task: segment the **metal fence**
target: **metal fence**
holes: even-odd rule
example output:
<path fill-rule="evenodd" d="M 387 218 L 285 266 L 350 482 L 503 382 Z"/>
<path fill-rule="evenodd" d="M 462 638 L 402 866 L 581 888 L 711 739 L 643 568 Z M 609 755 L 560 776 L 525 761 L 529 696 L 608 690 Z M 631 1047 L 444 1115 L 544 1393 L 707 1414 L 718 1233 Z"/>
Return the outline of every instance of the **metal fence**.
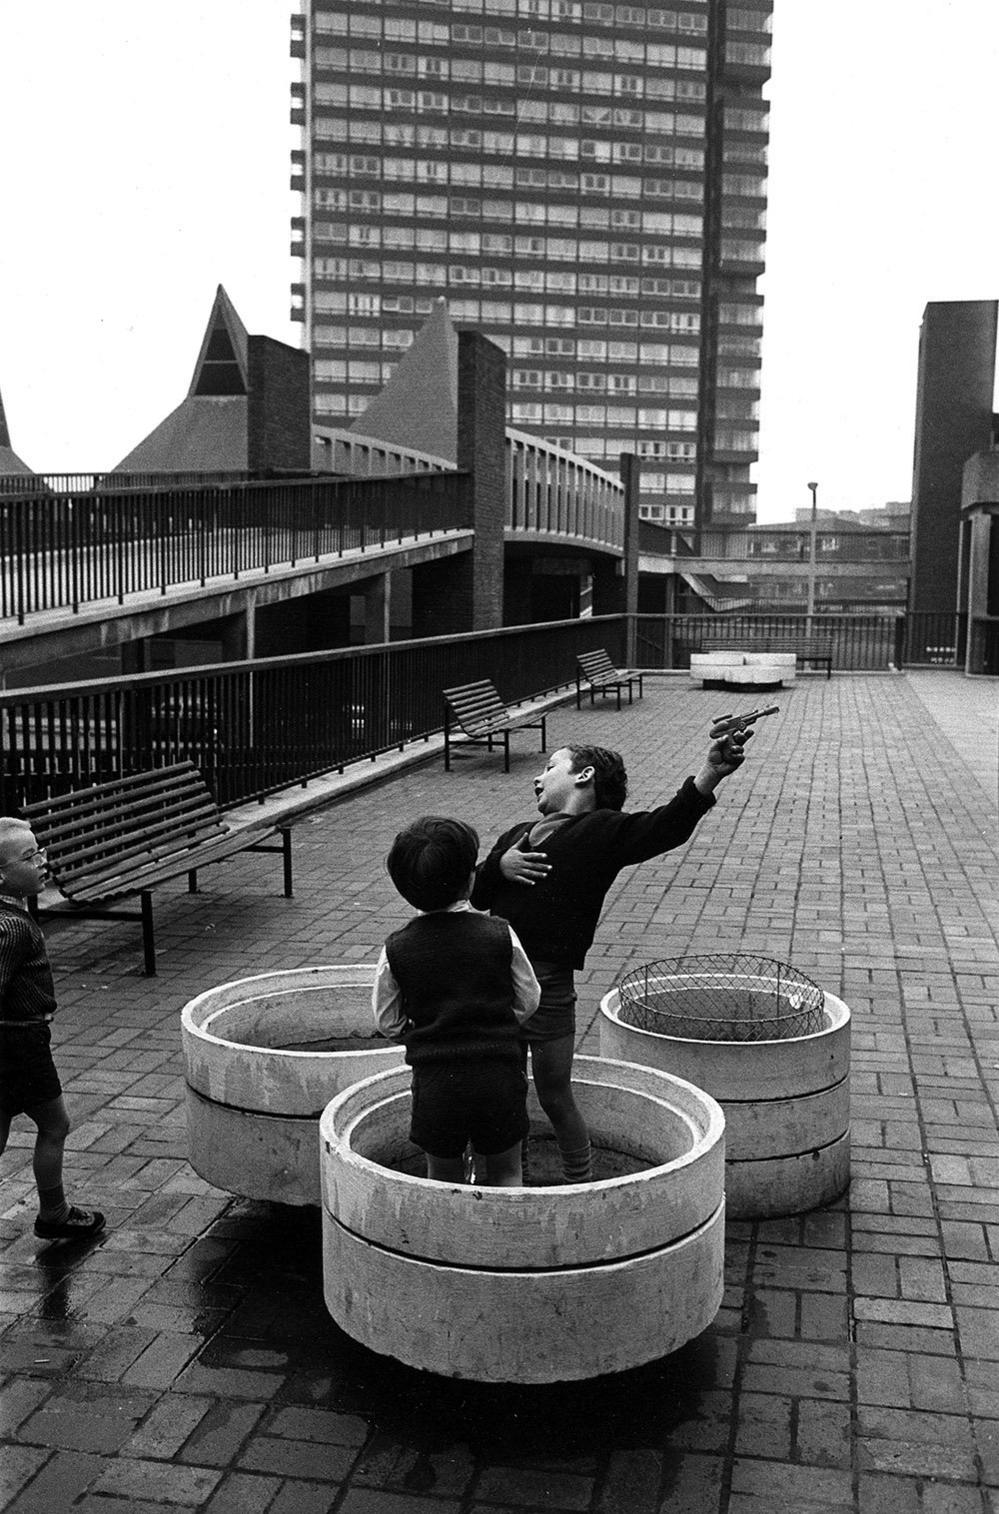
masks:
<path fill-rule="evenodd" d="M 24 690 L 0 694 L 1 750 L 0 811 L 12 813 L 25 804 L 92 783 L 185 759 L 197 763 L 221 807 L 231 807 L 422 739 L 443 728 L 443 688 L 488 677 L 510 704 L 574 683 L 576 654 L 602 645 L 619 663 L 625 661 L 626 619 L 614 616 L 343 650 Z"/>
<path fill-rule="evenodd" d="M 246 802 L 430 736 L 443 727 L 443 688 L 488 677 L 510 705 L 574 683 L 577 654 L 603 647 L 616 664 L 666 670 L 689 668 L 689 652 L 705 629 L 717 630 L 721 620 L 734 635 L 794 635 L 806 632 L 807 616 L 635 616 L 614 615 L 556 622 L 485 632 L 234 663 L 0 693 L 0 812 L 14 812 L 23 804 L 95 782 L 184 759 L 196 762 L 223 808 Z M 967 624 L 958 616 L 814 616 L 814 630 L 828 637 L 837 671 L 881 671 L 911 663 L 962 666 Z M 999 629 L 989 621 L 972 628 L 994 672 L 999 654 Z"/>
<path fill-rule="evenodd" d="M 295 565 L 468 527 L 468 474 L 452 472 L 379 479 L 295 479 L 130 489 L 103 485 L 86 492 L 29 492 L 0 496 L 0 618 L 16 617 L 21 624 L 30 612 L 61 609 L 77 612 L 82 605 L 151 590 L 165 594 L 170 586 L 222 578 L 238 579 L 242 573 Z"/>
<path fill-rule="evenodd" d="M 804 638 L 810 634 L 828 640 L 834 668 L 841 671 L 881 670 L 899 666 L 903 651 L 904 618 L 879 615 L 816 615 L 811 618 L 801 614 L 644 615 L 637 617 L 636 658 L 638 666 L 667 669 L 689 668 L 690 654 L 701 647 L 703 637 L 723 631 L 732 641 L 743 641 L 750 650 L 754 642 L 768 636 Z"/>

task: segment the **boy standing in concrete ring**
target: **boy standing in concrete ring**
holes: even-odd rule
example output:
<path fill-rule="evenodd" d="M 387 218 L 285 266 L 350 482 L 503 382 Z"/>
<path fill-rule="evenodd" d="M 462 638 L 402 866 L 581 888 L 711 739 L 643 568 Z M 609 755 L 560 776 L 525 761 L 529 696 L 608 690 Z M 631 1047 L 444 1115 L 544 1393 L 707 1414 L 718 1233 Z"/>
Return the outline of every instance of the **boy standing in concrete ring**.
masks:
<path fill-rule="evenodd" d="M 531 1053 L 532 1072 L 539 1100 L 556 1134 L 565 1181 L 579 1183 L 593 1178 L 588 1130 L 572 1095 L 571 1076 L 575 1039 L 575 969 L 583 967 L 607 893 L 620 870 L 686 843 L 703 815 L 715 804 L 714 788 L 745 761 L 744 743 L 753 733 L 749 729 L 713 741 L 697 775 L 686 779 L 669 804 L 647 812 L 622 812 L 627 790 L 626 768 L 619 753 L 595 746 L 564 746 L 553 753 L 533 784 L 541 820 L 521 822 L 502 834 L 478 870 L 471 897 L 473 905 L 509 922 L 521 941 L 541 985 L 541 1002 L 522 1035 Z"/>
<path fill-rule="evenodd" d="M 70 1122 L 50 1048 L 50 1023 L 56 1008 L 54 987 L 42 932 L 27 910 L 26 901 L 43 891 L 46 861 L 27 822 L 11 817 L 0 817 L 0 1154 L 5 1149 L 13 1116 L 24 1112 L 38 1127 L 32 1166 L 39 1199 L 39 1212 L 34 1224 L 35 1236 L 45 1240 L 77 1240 L 92 1237 L 102 1230 L 106 1221 L 100 1212 L 79 1209 L 67 1202 L 63 1187 L 63 1153 Z"/>
<path fill-rule="evenodd" d="M 521 1023 L 535 1011 L 541 991 L 523 949 L 508 923 L 476 913 L 468 903 L 479 846 L 477 832 L 461 821 L 427 815 L 400 832 L 387 857 L 387 868 L 400 895 L 422 913 L 387 939 L 378 962 L 372 1000 L 376 1021 L 383 1035 L 404 1042 L 413 1073 L 410 1139 L 426 1153 L 429 1179 L 457 1183 L 465 1181 L 464 1154 L 469 1143 L 484 1162 L 486 1186 L 521 1187 L 521 1143 L 528 1130 L 527 1083 L 519 1041 Z"/>

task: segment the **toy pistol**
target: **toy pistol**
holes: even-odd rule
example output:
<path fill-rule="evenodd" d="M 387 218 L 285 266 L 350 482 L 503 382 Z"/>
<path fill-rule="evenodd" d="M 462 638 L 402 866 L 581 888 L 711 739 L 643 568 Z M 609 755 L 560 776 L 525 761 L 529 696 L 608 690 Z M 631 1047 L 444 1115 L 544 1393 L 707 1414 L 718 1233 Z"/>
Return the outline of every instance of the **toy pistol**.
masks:
<path fill-rule="evenodd" d="M 738 714 L 729 714 L 714 718 L 709 733 L 712 740 L 717 740 L 727 736 L 741 732 L 761 718 L 778 712 L 780 707 L 775 705 Z"/>

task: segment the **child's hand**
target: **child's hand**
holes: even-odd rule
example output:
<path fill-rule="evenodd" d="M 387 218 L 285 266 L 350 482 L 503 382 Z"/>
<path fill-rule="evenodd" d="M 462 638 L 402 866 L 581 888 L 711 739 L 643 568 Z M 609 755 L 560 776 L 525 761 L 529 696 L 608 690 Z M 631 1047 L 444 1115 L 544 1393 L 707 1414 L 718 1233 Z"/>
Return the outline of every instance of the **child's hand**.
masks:
<path fill-rule="evenodd" d="M 499 862 L 500 873 L 506 880 L 532 886 L 547 877 L 551 870 L 551 866 L 544 852 L 525 852 L 514 846 L 504 853 Z"/>
<path fill-rule="evenodd" d="M 756 733 L 750 728 L 725 735 L 711 744 L 706 760 L 716 771 L 719 777 L 726 776 L 736 770 L 745 760 L 744 745 Z"/>
<path fill-rule="evenodd" d="M 695 785 L 702 794 L 710 794 L 720 781 L 735 771 L 745 760 L 744 745 L 755 734 L 751 728 L 721 737 L 711 744 L 704 763 L 695 777 Z"/>

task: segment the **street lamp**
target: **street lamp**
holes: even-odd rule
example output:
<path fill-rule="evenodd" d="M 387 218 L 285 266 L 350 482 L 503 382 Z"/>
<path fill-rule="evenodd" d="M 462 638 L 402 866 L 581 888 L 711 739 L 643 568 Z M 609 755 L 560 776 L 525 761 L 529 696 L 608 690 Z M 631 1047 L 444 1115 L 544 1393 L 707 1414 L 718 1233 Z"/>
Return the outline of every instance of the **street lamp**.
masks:
<path fill-rule="evenodd" d="M 807 587 L 807 619 L 806 634 L 812 636 L 815 598 L 816 560 L 817 496 L 818 482 L 810 482 L 806 485 L 811 492 L 810 532 L 809 543 L 809 561 Z"/>

